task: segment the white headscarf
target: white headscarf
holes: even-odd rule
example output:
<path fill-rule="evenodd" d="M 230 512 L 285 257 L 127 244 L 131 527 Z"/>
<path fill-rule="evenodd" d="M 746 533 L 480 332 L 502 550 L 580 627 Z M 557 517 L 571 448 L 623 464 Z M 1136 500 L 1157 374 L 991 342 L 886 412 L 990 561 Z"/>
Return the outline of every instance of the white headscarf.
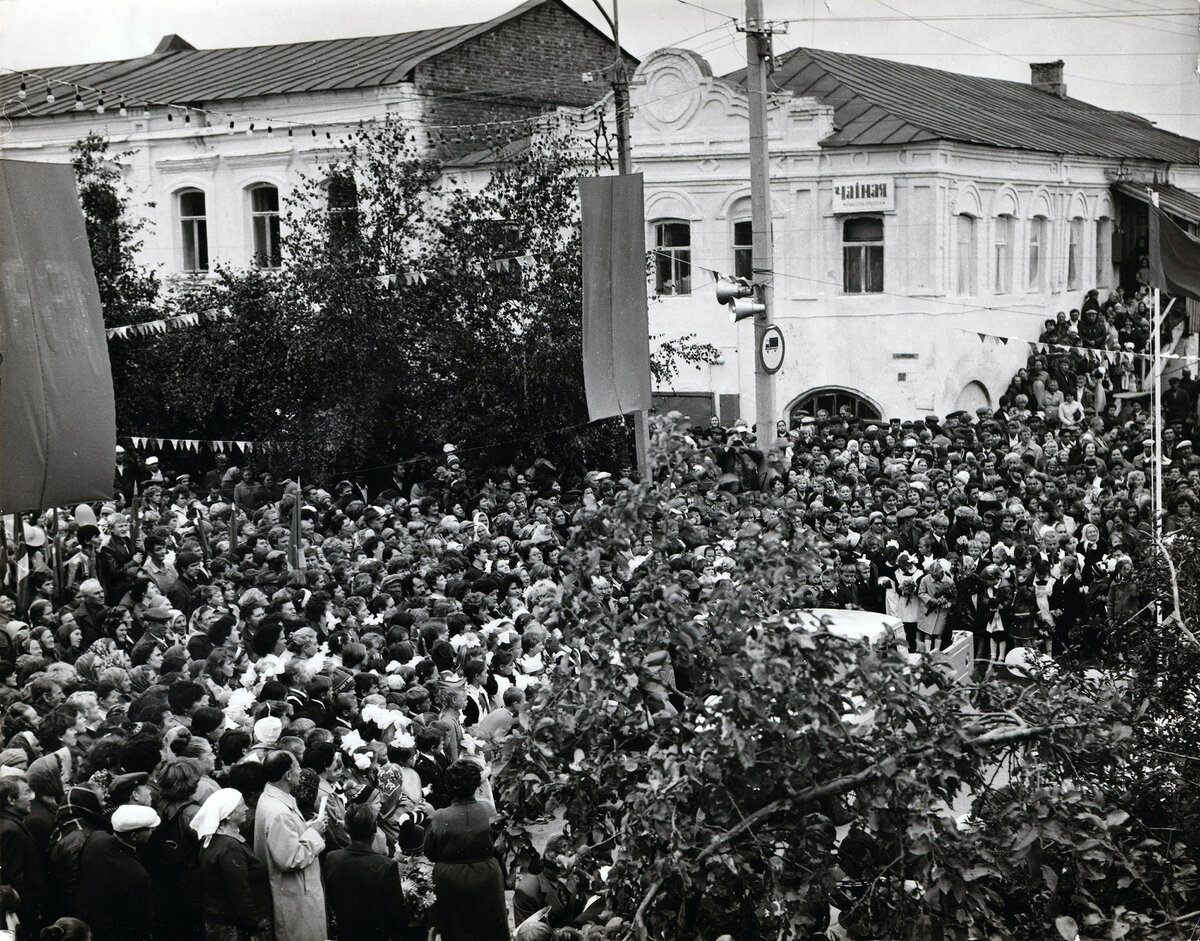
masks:
<path fill-rule="evenodd" d="M 191 826 L 196 832 L 203 846 L 207 847 L 221 824 L 236 808 L 244 796 L 235 788 L 222 788 L 209 796 L 196 814 L 192 821 Z"/>

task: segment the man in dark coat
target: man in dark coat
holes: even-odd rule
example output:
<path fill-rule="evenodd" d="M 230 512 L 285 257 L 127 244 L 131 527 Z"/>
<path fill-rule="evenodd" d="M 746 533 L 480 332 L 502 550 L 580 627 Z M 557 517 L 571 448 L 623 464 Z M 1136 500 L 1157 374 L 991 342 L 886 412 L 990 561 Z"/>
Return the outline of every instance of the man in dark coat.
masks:
<path fill-rule="evenodd" d="M 141 564 L 141 558 L 130 535 L 130 520 L 121 514 L 115 514 L 110 521 L 111 533 L 100 549 L 99 568 L 100 580 L 105 589 L 106 602 L 110 605 L 117 605 L 132 585 Z"/>
<path fill-rule="evenodd" d="M 338 941 L 391 941 L 398 938 L 409 920 L 396 862 L 371 848 L 376 834 L 377 814 L 369 805 L 357 805 L 346 812 L 345 825 L 351 839 L 349 847 L 328 853 L 325 863 L 325 887 L 327 904 L 336 921 Z"/>
<path fill-rule="evenodd" d="M 150 875 L 138 857 L 136 848 L 146 843 L 161 820 L 153 809 L 140 805 L 123 805 L 114 812 L 112 822 L 114 833 L 94 832 L 88 838 L 81 853 L 76 915 L 86 922 L 92 930 L 94 941 L 150 941 L 154 923 L 154 899 Z"/>
<path fill-rule="evenodd" d="M 124 447 L 117 445 L 115 455 L 114 482 L 114 494 L 119 493 L 124 497 L 126 504 L 130 503 L 137 490 L 137 470 L 134 462 L 129 460 Z"/>
<path fill-rule="evenodd" d="M 20 940 L 37 938 L 41 926 L 43 906 L 47 900 L 44 860 L 40 858 L 35 841 L 25 826 L 24 821 L 32 806 L 33 792 L 23 777 L 0 778 L 0 866 L 4 883 L 13 887 L 20 897 L 21 905 L 17 911 L 20 921 Z"/>
<path fill-rule="evenodd" d="M 81 646 L 85 649 L 89 648 L 95 641 L 104 636 L 103 627 L 109 609 L 105 604 L 105 591 L 98 579 L 88 578 L 79 585 L 78 593 L 81 603 L 73 612 L 75 622 L 83 634 Z"/>

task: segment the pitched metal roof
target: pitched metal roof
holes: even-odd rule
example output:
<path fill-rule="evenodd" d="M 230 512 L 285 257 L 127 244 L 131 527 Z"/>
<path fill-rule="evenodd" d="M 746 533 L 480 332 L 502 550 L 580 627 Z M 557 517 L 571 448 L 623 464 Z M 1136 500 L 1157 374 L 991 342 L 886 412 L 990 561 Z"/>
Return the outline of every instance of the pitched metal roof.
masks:
<path fill-rule="evenodd" d="M 367 88 L 397 83 L 423 62 L 487 32 L 551 0 L 527 0 L 509 12 L 480 23 L 388 35 L 217 49 L 194 49 L 178 37 L 168 37 L 154 54 L 134 59 L 32 70 L 55 81 L 94 87 L 108 93 L 107 107 L 115 107 L 123 97 L 131 107 L 146 102 L 179 104 L 224 101 L 274 95 Z M 31 75 L 26 78 L 27 94 L 23 103 L 29 110 L 10 109 L 10 119 L 70 113 L 75 107 L 75 97 L 68 87 L 52 87 L 56 100 L 48 104 L 42 83 Z M 23 75 L 0 75 L 0 101 L 15 98 Z M 98 94 L 82 91 L 83 104 L 89 109 L 96 107 Z"/>
<path fill-rule="evenodd" d="M 1200 223 L 1200 197 L 1187 191 L 1169 184 L 1159 182 L 1143 183 L 1119 182 L 1116 187 L 1118 192 L 1147 204 L 1151 202 L 1150 190 L 1158 194 L 1160 208 L 1166 213 L 1180 217 L 1194 223 Z"/>
<path fill-rule="evenodd" d="M 834 108 L 835 132 L 821 143 L 829 147 L 856 147 L 936 140 L 952 140 L 1010 149 L 1196 164 L 1200 161 L 1200 142 L 1157 128 L 1145 118 L 1124 112 L 1110 111 L 1073 98 L 1062 98 L 1024 83 L 967 75 L 861 55 L 800 47 L 782 56 L 772 77 L 775 85 L 799 95 L 817 98 Z M 745 69 L 726 75 L 727 80 L 745 84 Z"/>

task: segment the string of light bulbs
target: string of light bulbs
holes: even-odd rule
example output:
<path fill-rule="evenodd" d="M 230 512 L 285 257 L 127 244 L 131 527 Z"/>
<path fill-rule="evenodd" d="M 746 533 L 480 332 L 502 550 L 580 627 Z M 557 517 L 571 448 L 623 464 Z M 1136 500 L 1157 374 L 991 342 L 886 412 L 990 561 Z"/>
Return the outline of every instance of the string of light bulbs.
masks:
<path fill-rule="evenodd" d="M 206 129 L 220 130 L 210 119 L 217 118 L 222 125 L 228 120 L 228 133 L 237 133 L 239 121 L 248 135 L 261 131 L 272 136 L 277 129 L 292 138 L 297 131 L 308 130 L 311 137 L 319 138 L 318 127 L 326 127 L 325 138 L 333 140 L 333 128 L 350 128 L 379 122 L 377 118 L 324 121 L 296 120 L 274 117 L 259 117 L 140 96 L 127 96 L 81 82 L 62 79 L 33 70 L 22 70 L 0 67 L 0 72 L 22 76 L 15 100 L 23 104 L 30 116 L 34 116 L 27 105 L 29 80 L 34 79 L 46 85 L 45 103 L 57 103 L 54 86 L 74 91 L 74 111 L 81 112 L 91 109 L 102 115 L 114 104 L 118 116 L 127 117 L 132 109 L 141 109 L 144 120 L 152 117 L 150 108 L 163 108 L 168 122 L 173 122 L 179 113 L 184 124 L 191 124 L 193 115 L 204 118 Z M 606 105 L 605 98 L 591 105 L 566 113 L 557 111 L 511 119 L 431 124 L 420 121 L 420 129 L 430 137 L 431 143 L 467 143 L 494 136 L 504 130 L 531 129 L 538 125 L 566 124 L 573 128 L 585 125 Z M 418 96 L 417 101 L 426 98 L 463 98 L 465 93 L 452 93 L 444 95 Z M 96 103 L 90 106 L 84 99 L 84 93 L 96 96 Z"/>

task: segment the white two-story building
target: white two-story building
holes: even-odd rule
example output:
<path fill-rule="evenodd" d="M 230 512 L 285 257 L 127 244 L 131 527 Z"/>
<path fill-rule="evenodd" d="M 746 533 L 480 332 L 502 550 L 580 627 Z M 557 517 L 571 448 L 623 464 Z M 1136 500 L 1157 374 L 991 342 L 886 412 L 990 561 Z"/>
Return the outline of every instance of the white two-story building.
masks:
<path fill-rule="evenodd" d="M 1034 66 L 1031 84 L 980 78 L 856 55 L 798 48 L 776 61 L 769 121 L 774 297 L 771 319 L 784 336 L 784 357 L 775 379 L 779 418 L 847 404 L 863 417 L 914 416 L 993 404 L 1030 351 L 1025 343 L 980 340 L 979 333 L 1036 340 L 1045 318 L 1080 305 L 1086 291 L 1133 285 L 1145 247 L 1147 186 L 1159 190 L 1164 208 L 1190 226 L 1200 218 L 1200 143 L 1159 129 L 1136 115 L 1107 111 L 1066 96 L 1061 62 Z M 721 350 L 720 364 L 683 369 L 672 387 L 656 390 L 660 408 L 679 408 L 700 423 L 716 413 L 725 421 L 754 417 L 754 348 L 752 320 L 735 325 L 714 298 L 714 272 L 752 277 L 751 242 L 747 98 L 741 73 L 715 78 L 701 56 L 668 48 L 648 56 L 633 78 L 633 168 L 646 176 L 647 245 L 656 253 L 650 333 L 672 338 L 688 334 Z"/>

